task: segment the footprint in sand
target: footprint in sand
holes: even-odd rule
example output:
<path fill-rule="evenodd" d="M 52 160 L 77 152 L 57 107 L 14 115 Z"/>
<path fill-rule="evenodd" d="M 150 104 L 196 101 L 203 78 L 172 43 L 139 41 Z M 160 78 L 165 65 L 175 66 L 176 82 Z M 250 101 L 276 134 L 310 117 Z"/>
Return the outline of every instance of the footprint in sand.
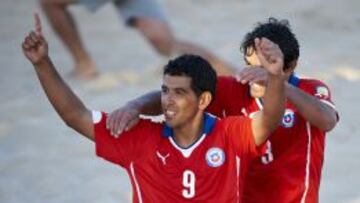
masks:
<path fill-rule="evenodd" d="M 347 67 L 339 67 L 335 69 L 334 72 L 335 75 L 345 79 L 349 81 L 354 82 L 360 81 L 360 70 L 355 68 Z"/>
<path fill-rule="evenodd" d="M 112 89 L 116 87 L 120 84 L 120 80 L 114 74 L 110 73 L 102 73 L 104 74 L 100 74 L 99 76 L 92 80 L 87 82 L 86 85 L 89 88 L 96 91 L 101 91 L 108 90 Z"/>

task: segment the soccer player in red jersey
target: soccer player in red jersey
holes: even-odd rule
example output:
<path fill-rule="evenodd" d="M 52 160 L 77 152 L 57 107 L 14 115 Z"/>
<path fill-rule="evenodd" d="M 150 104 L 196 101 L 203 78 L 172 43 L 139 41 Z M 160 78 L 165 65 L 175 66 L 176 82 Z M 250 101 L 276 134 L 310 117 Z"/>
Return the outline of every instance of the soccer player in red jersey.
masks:
<path fill-rule="evenodd" d="M 251 118 L 247 117 L 230 117 L 220 120 L 204 112 L 213 99 L 216 85 L 216 74 L 209 63 L 200 57 L 192 55 L 185 55 L 172 60 L 165 67 L 161 95 L 161 104 L 165 119 L 165 123 L 155 123 L 148 120 L 141 120 L 129 131 L 122 133 L 121 137 L 115 138 L 106 127 L 107 114 L 101 112 L 89 110 L 65 83 L 57 72 L 48 54 L 48 45 L 41 31 L 40 18 L 36 15 L 36 31 L 29 33 L 22 45 L 24 54 L 34 66 L 37 75 L 49 101 L 66 124 L 89 139 L 95 141 L 97 155 L 126 169 L 130 176 L 134 193 L 132 202 L 154 202 L 158 203 L 179 202 L 238 202 L 240 197 L 241 179 L 239 177 L 240 171 L 245 170 L 250 160 L 261 152 L 261 147 L 271 132 L 280 122 L 284 112 L 285 98 L 284 88 L 285 76 L 283 69 L 283 55 L 278 46 L 265 38 L 255 39 L 255 49 L 262 66 L 269 72 L 267 83 L 267 89 L 264 99 L 264 108 Z"/>
<path fill-rule="evenodd" d="M 244 58 L 249 67 L 240 72 L 237 79 L 230 77 L 219 77 L 218 80 L 215 100 L 209 107 L 207 111 L 221 117 L 237 115 L 245 115 L 250 117 L 263 108 L 263 99 L 267 77 L 266 71 L 262 68 L 255 51 L 253 40 L 259 37 L 266 37 L 278 45 L 284 54 L 284 70 L 288 75 L 288 82 L 286 86 L 286 94 L 288 101 L 281 125 L 272 134 L 266 144 L 265 153 L 250 164 L 249 172 L 243 171 L 240 178 L 245 178 L 245 188 L 239 188 L 243 193 L 242 202 L 249 203 L 314 203 L 318 202 L 318 198 L 322 167 L 324 158 L 325 134 L 335 126 L 338 119 L 336 111 L 332 102 L 329 87 L 319 80 L 299 78 L 294 73 L 299 55 L 299 45 L 295 36 L 292 32 L 287 21 L 281 21 L 271 18 L 267 22 L 258 24 L 253 31 L 247 34 L 242 44 L 242 49 L 244 53 Z M 159 93 L 152 93 L 130 102 L 124 107 L 113 112 L 107 123 L 115 136 L 125 128 L 129 128 L 136 122 L 138 113 L 143 112 L 154 113 L 159 99 Z"/>
<path fill-rule="evenodd" d="M 320 80 L 300 78 L 293 73 L 299 56 L 299 47 L 298 42 L 287 21 L 281 21 L 271 18 L 266 22 L 258 25 L 253 31 L 248 33 L 242 43 L 245 61 L 249 64 L 249 68 L 242 72 L 239 79 L 243 83 L 251 83 L 245 89 L 233 80 L 228 78 L 219 79 L 218 85 L 222 86 L 216 94 L 221 101 L 218 103 L 214 102 L 215 108 L 222 109 L 224 115 L 239 115 L 239 113 L 250 116 L 254 112 L 262 109 L 262 99 L 265 89 L 263 85 L 266 81 L 266 74 L 262 68 L 257 68 L 261 65 L 256 54 L 253 50 L 254 46 L 252 40 L 259 37 L 266 37 L 278 44 L 284 55 L 284 71 L 291 74 L 286 85 L 286 93 L 288 100 L 281 126 L 274 131 L 266 144 L 267 148 L 263 156 L 253 161 L 248 170 L 244 188 L 242 202 L 247 203 L 277 202 L 292 203 L 317 203 L 319 199 L 319 190 L 324 157 L 325 139 L 326 132 L 334 128 L 338 119 L 336 111 L 331 99 L 330 89 Z M 246 95 L 244 98 L 236 97 L 232 95 Z M 250 98 L 246 92 L 250 92 Z M 231 102 L 227 102 L 231 98 Z"/>

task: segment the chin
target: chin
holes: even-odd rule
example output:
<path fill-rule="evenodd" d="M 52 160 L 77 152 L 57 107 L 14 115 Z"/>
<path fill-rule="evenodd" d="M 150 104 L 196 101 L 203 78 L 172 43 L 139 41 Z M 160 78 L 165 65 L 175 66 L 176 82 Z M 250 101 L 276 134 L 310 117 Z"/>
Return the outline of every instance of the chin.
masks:
<path fill-rule="evenodd" d="M 262 98 L 265 94 L 265 88 L 259 86 L 255 87 L 257 86 L 254 86 L 250 88 L 250 93 L 253 98 Z"/>
<path fill-rule="evenodd" d="M 256 91 L 252 90 L 250 93 L 253 98 L 262 98 L 264 96 L 264 92 L 262 91 Z"/>
<path fill-rule="evenodd" d="M 172 127 L 170 128 L 174 128 L 176 126 L 176 122 L 175 124 L 174 122 L 170 120 L 169 122 L 169 120 L 165 120 L 167 126 Z"/>

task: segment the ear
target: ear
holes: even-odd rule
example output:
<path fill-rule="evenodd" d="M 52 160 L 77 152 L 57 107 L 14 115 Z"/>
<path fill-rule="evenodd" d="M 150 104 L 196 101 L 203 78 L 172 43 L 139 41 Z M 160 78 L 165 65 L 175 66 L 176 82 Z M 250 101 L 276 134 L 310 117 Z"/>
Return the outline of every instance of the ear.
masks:
<path fill-rule="evenodd" d="M 298 60 L 294 60 L 289 63 L 289 68 L 285 70 L 286 74 L 288 72 L 292 72 L 296 69 L 295 68 L 297 65 Z"/>
<path fill-rule="evenodd" d="M 206 91 L 202 93 L 199 98 L 199 103 L 198 105 L 199 109 L 204 110 L 206 109 L 211 102 L 212 100 L 212 96 L 210 92 L 208 91 Z"/>
<path fill-rule="evenodd" d="M 290 62 L 289 67 L 289 68 L 284 71 L 286 75 L 291 76 L 289 75 L 293 74 L 294 71 L 297 65 L 298 60 L 294 60 Z"/>

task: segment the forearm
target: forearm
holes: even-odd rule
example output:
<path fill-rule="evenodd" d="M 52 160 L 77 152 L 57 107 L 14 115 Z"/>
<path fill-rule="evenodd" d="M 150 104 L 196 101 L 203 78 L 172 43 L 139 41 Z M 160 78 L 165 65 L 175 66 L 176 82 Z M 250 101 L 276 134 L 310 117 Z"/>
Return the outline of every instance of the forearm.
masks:
<path fill-rule="evenodd" d="M 313 125 L 325 131 L 329 131 L 335 127 L 337 120 L 336 111 L 330 106 L 321 101 L 315 97 L 306 93 L 298 88 L 295 87 L 287 83 L 285 87 L 287 97 L 300 113 L 303 117 Z"/>
<path fill-rule="evenodd" d="M 66 124 L 81 133 L 87 136 L 92 133 L 86 128 L 90 126 L 83 126 L 81 121 L 85 119 L 91 119 L 91 115 L 90 112 L 79 99 L 72 91 L 62 79 L 56 70 L 50 58 L 48 57 L 40 62 L 34 65 L 38 78 L 48 99 L 59 115 Z"/>
<path fill-rule="evenodd" d="M 127 103 L 126 105 L 131 106 L 129 107 L 135 108 L 141 113 L 139 114 L 150 115 L 158 115 L 162 114 L 161 99 L 161 92 L 159 91 L 153 91 L 149 93 L 148 93 L 133 100 Z"/>
<path fill-rule="evenodd" d="M 276 128 L 277 128 L 282 119 L 284 113 L 285 107 L 285 88 L 284 84 L 285 78 L 284 76 L 276 76 L 269 74 L 269 79 L 268 81 L 266 90 L 263 101 L 263 119 L 267 129 L 271 132 L 272 131 Z"/>
<path fill-rule="evenodd" d="M 252 123 L 252 128 L 256 145 L 262 144 L 269 136 L 274 129 L 277 128 L 283 116 L 285 107 L 285 100 L 284 79 L 280 76 L 270 76 L 269 74 L 269 79 L 267 85 L 266 92 L 263 98 L 263 109 L 259 113 L 254 116 Z"/>

